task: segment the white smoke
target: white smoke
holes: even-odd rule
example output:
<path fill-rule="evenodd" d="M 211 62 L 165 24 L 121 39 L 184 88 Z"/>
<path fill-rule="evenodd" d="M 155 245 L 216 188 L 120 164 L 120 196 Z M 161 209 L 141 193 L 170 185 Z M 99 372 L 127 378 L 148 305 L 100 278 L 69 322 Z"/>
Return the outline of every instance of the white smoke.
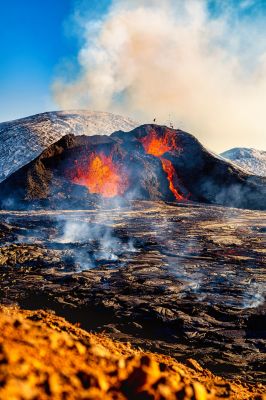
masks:
<path fill-rule="evenodd" d="M 218 17 L 211 16 L 207 8 L 208 1 L 201 0 L 151 0 L 147 1 L 133 0 L 113 0 L 111 8 L 103 19 L 93 21 L 80 17 L 79 33 L 82 32 L 83 45 L 79 53 L 78 61 L 81 69 L 79 76 L 73 81 L 65 81 L 62 74 L 53 84 L 55 100 L 62 108 L 90 108 L 116 112 L 132 116 L 140 121 L 149 122 L 156 116 L 158 123 L 169 123 L 169 115 L 174 125 L 193 133 L 207 146 L 217 151 L 234 146 L 249 146 L 261 148 L 265 146 L 265 137 L 266 115 L 264 110 L 266 102 L 266 43 L 260 30 L 263 18 L 258 15 L 253 23 L 247 18 L 232 21 L 233 13 L 227 2 L 221 2 L 225 7 Z M 238 3 L 243 8 L 249 7 L 253 2 L 242 1 Z"/>
<path fill-rule="evenodd" d="M 58 227 L 61 234 L 54 238 L 54 242 L 64 244 L 70 247 L 68 252 L 70 257 L 74 260 L 75 266 L 77 270 L 83 270 L 95 268 L 99 263 L 118 262 L 119 266 L 123 265 L 119 259 L 124 255 L 136 252 L 132 238 L 123 241 L 116 233 L 115 228 L 115 222 L 110 216 L 111 210 L 107 214 L 99 209 L 96 216 L 89 216 L 83 215 L 76 217 L 62 216 L 58 217 Z M 115 202 L 111 206 L 116 207 Z"/>
<path fill-rule="evenodd" d="M 88 224 L 84 222 L 72 220 L 66 220 L 64 226 L 63 233 L 60 237 L 58 241 L 62 243 L 73 243 L 80 242 L 82 243 L 88 241 L 89 234 L 90 230 Z M 62 222 L 62 218 L 58 221 Z"/>

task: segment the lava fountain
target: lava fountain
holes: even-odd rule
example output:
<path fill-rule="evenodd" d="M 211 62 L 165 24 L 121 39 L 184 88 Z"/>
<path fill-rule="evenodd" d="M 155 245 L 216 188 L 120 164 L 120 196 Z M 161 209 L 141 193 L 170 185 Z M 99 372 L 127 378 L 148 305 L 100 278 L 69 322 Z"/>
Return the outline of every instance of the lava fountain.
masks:
<path fill-rule="evenodd" d="M 106 198 L 110 198 L 123 195 L 128 186 L 128 177 L 121 167 L 119 163 L 113 161 L 113 154 L 107 155 L 103 152 L 95 153 L 97 152 L 92 152 L 85 161 L 84 160 L 75 161 L 75 167 L 74 176 L 72 176 L 72 182 L 87 187 L 90 193 L 99 194 Z"/>
<path fill-rule="evenodd" d="M 169 184 L 169 188 L 177 200 L 187 200 L 183 195 L 179 193 L 174 182 L 178 182 L 179 180 L 174 167 L 171 161 L 167 159 L 162 157 L 166 153 L 175 150 L 179 149 L 176 142 L 176 136 L 175 132 L 166 129 L 163 135 L 159 136 L 153 128 L 146 136 L 140 139 L 140 143 L 141 142 L 147 154 L 150 154 L 156 157 L 160 158 L 164 172 L 166 173 Z"/>

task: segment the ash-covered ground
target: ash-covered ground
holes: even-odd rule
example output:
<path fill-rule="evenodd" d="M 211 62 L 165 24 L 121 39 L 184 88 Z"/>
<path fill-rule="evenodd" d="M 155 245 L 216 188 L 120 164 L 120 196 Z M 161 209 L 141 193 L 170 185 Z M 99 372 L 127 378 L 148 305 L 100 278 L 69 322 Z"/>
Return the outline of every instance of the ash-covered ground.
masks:
<path fill-rule="evenodd" d="M 240 377 L 248 381 L 265 381 L 266 360 L 265 351 L 266 339 L 265 292 L 265 231 L 266 212 L 193 204 L 178 204 L 138 201 L 122 208 L 110 207 L 107 203 L 94 210 L 84 211 L 1 211 L 0 216 L 0 295 L 2 304 L 19 304 L 22 308 L 51 309 L 73 322 L 79 322 L 83 328 L 104 331 L 114 338 L 130 342 L 137 346 L 170 355 L 181 361 L 192 357 L 214 372 L 231 378 Z"/>

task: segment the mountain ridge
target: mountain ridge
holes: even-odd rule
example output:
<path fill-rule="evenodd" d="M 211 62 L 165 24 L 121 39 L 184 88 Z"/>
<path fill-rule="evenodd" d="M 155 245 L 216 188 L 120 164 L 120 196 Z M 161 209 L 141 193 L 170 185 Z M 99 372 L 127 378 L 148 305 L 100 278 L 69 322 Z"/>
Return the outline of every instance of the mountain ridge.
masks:
<path fill-rule="evenodd" d="M 34 115 L 19 119 L 0 123 L 0 182 L 24 165 L 36 158 L 45 148 L 54 143 L 67 134 L 84 134 L 88 135 L 97 134 L 110 134 L 120 129 L 128 131 L 137 126 L 137 123 L 130 119 L 118 115 L 105 112 L 78 110 L 71 110 L 69 111 L 52 111 Z"/>

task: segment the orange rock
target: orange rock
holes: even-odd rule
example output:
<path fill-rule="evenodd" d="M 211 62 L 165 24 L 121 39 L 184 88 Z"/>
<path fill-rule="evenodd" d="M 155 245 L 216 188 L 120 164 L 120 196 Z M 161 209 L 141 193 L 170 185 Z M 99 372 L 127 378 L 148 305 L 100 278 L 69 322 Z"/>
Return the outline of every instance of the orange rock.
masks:
<path fill-rule="evenodd" d="M 248 399 L 265 400 L 265 386 L 259 384 L 255 387 L 245 386 L 240 382 L 230 383 L 213 375 L 209 371 L 205 370 L 194 360 L 189 360 L 191 369 L 166 356 L 135 350 L 129 345 L 114 342 L 103 335 L 95 335 L 88 333 L 56 316 L 42 311 L 25 311 L 9 308 L 1 308 L 0 313 L 0 400 L 46 400 L 50 399 L 57 400 L 65 399 L 110 400 L 207 400 L 227 398 L 233 400 L 241 400 Z"/>

